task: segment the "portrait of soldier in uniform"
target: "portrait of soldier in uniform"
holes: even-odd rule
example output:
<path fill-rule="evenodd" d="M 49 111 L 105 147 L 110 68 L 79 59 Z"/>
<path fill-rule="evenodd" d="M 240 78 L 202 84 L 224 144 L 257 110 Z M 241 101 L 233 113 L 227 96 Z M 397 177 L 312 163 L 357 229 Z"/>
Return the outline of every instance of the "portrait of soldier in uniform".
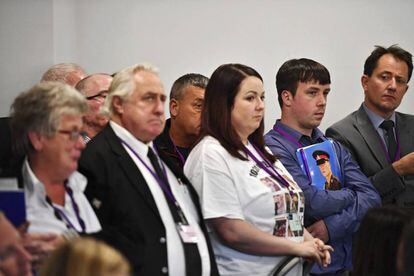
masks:
<path fill-rule="evenodd" d="M 325 178 L 326 180 L 324 185 L 324 189 L 327 190 L 337 190 L 341 189 L 341 184 L 339 180 L 332 172 L 331 165 L 329 161 L 330 157 L 328 153 L 324 151 L 320 150 L 317 150 L 312 153 L 313 158 L 316 160 L 316 163 L 321 173 Z"/>

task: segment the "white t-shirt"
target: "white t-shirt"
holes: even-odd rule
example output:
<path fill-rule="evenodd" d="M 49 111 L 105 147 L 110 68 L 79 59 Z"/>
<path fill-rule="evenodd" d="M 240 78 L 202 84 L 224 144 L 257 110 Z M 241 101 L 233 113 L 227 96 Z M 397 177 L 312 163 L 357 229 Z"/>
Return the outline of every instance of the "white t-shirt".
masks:
<path fill-rule="evenodd" d="M 277 236 L 284 237 L 299 242 L 303 241 L 303 227 L 304 201 L 303 193 L 280 161 L 276 161 L 274 165 L 279 174 L 284 176 L 290 184 L 288 188 L 274 180 L 266 171 L 261 168 L 249 157 L 248 161 L 241 160 L 230 155 L 215 138 L 208 136 L 202 139 L 191 152 L 185 164 L 184 171 L 199 195 L 204 218 L 208 219 L 222 217 L 234 219 L 241 219 L 251 224 L 261 231 Z M 271 275 L 273 271 L 285 256 L 260 256 L 243 253 L 222 244 L 213 229 L 209 226 L 209 231 L 220 275 Z M 264 161 L 250 143 L 247 147 L 259 161 Z M 301 266 L 299 265 L 287 275 L 301 275 Z"/>
<path fill-rule="evenodd" d="M 22 171 L 25 193 L 27 219 L 30 223 L 28 231 L 32 233 L 43 233 L 48 232 L 58 234 L 62 234 L 68 231 L 66 224 L 55 216 L 53 207 L 46 201 L 46 192 L 44 186 L 32 171 L 26 158 Z M 85 224 L 85 233 L 93 233 L 101 230 L 101 226 L 97 218 L 84 193 L 87 183 L 86 177 L 76 171 L 69 176 L 66 184 L 73 190 L 73 197 L 79 209 L 79 214 Z M 75 211 L 74 210 L 73 203 L 68 193 L 65 193 L 65 201 L 64 206 L 53 204 L 55 208 L 60 210 L 69 220 L 76 231 L 81 232 L 82 229 Z"/>

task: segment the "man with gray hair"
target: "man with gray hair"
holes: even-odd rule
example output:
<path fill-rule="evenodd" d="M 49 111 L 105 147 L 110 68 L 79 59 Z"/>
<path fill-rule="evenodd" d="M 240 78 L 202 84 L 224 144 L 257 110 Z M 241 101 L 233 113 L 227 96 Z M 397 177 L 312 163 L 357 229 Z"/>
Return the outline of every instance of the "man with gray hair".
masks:
<path fill-rule="evenodd" d="M 187 179 L 163 154 L 155 149 L 152 142 L 163 130 L 165 123 L 164 105 L 166 98 L 163 86 L 155 69 L 148 65 L 136 65 L 124 69 L 116 74 L 111 84 L 105 104 L 110 116 L 109 124 L 89 142 L 79 162 L 80 170 L 88 179 L 86 194 L 93 206 L 107 235 L 106 241 L 119 250 L 129 259 L 136 275 L 187 275 L 196 276 L 218 275 L 217 269 L 202 217 L 196 193 Z"/>
<path fill-rule="evenodd" d="M 65 83 L 73 87 L 81 80 L 86 77 L 86 73 L 84 69 L 80 66 L 74 63 L 61 63 L 54 65 L 47 70 L 43 75 L 40 82 L 47 81 L 55 81 Z"/>
<path fill-rule="evenodd" d="M 154 142 L 158 150 L 163 152 L 175 163 L 178 168 L 183 168 L 185 161 L 189 154 L 191 149 L 198 137 L 200 129 L 200 120 L 204 99 L 205 88 L 208 82 L 208 78 L 200 74 L 191 73 L 182 76 L 175 81 L 171 89 L 169 107 L 171 118 L 166 121 L 166 125 L 162 134 L 158 136 Z"/>
<path fill-rule="evenodd" d="M 105 99 L 108 93 L 108 90 L 113 78 L 108 74 L 100 73 L 92 74 L 78 82 L 75 88 L 84 95 L 87 101 L 89 109 L 83 118 L 84 123 L 82 129 L 85 133 L 84 139 L 85 143 L 89 142 L 92 138 L 104 128 L 108 122 L 108 116 L 103 113 L 101 109 L 105 101 Z"/>

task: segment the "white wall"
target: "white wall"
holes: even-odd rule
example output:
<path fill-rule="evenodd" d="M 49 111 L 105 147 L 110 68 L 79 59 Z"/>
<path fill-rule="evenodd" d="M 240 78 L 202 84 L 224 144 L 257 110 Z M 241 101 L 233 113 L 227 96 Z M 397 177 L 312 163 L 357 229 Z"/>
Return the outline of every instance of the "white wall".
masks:
<path fill-rule="evenodd" d="M 72 61 L 81 64 L 90 72 L 113 72 L 133 63 L 149 61 L 158 67 L 167 92 L 176 78 L 185 73 L 198 72 L 209 76 L 218 65 L 229 62 L 240 62 L 251 66 L 258 70 L 264 78 L 267 96 L 266 129 L 270 129 L 275 118 L 280 115 L 274 83 L 275 73 L 282 63 L 290 58 L 307 57 L 321 62 L 330 70 L 332 79 L 332 92 L 329 98 L 327 113 L 322 125 L 323 129 L 358 108 L 364 96 L 359 83 L 364 61 L 376 44 L 387 46 L 396 43 L 414 54 L 413 18 L 414 1 L 356 0 L 269 1 L 239 0 L 219 0 L 193 1 L 185 0 L 165 1 L 157 0 L 149 1 L 127 0 L 118 1 L 106 0 L 74 0 L 26 1 L 25 7 L 10 0 L 6 6 L 9 17 L 0 17 L 1 43 L 9 46 L 10 52 L 0 51 L 0 61 L 5 59 L 10 62 L 20 58 L 23 68 L 16 66 L 7 74 L 2 61 L 1 87 L 8 87 L 0 95 L 0 115 L 5 115 L 14 96 L 42 73 L 52 54 L 54 62 Z M 27 49 L 16 47 L 17 42 L 8 38 L 12 33 L 15 16 L 27 15 L 35 21 L 36 15 L 33 10 L 46 9 L 38 15 L 38 21 L 53 28 L 53 33 L 44 32 L 37 43 L 54 44 L 41 53 L 31 54 L 24 59 L 20 57 Z M 34 26 L 18 22 L 18 27 L 24 39 L 30 40 L 43 30 L 38 23 Z M 399 111 L 413 113 L 414 93 L 410 88 Z M 25 81 L 20 83 L 19 72 L 23 72 Z M 54 15 L 50 22 L 50 9 Z M 0 4 L 3 16 L 3 0 Z"/>
<path fill-rule="evenodd" d="M 0 116 L 4 116 L 8 114 L 10 105 L 15 97 L 21 92 L 27 89 L 40 79 L 42 72 L 54 62 L 53 51 L 53 24 L 52 0 L 33 1 L 13 0 L 0 0 Z"/>

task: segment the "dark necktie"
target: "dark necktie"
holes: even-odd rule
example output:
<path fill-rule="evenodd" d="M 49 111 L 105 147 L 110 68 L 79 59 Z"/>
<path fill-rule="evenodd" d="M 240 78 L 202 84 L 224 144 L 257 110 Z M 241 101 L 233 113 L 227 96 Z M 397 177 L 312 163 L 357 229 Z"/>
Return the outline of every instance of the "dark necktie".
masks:
<path fill-rule="evenodd" d="M 202 270 L 201 259 L 198 249 L 197 243 L 186 243 L 182 241 L 183 246 L 184 250 L 186 269 L 186 275 L 194 275 L 196 276 L 201 275 Z M 158 176 L 165 184 L 165 185 L 169 187 L 168 181 L 160 166 L 160 164 L 157 157 L 153 151 L 151 147 L 149 147 L 147 156 L 149 159 L 155 171 Z M 168 196 L 167 197 L 164 191 L 164 195 L 173 218 L 176 224 L 180 223 L 182 221 L 180 217 L 178 209 Z"/>
<path fill-rule="evenodd" d="M 384 129 L 386 133 L 385 133 L 387 144 L 388 153 L 391 160 L 391 161 L 395 160 L 396 155 L 397 151 L 397 144 L 394 133 L 394 122 L 390 120 L 385 120 L 381 123 L 380 128 Z"/>

